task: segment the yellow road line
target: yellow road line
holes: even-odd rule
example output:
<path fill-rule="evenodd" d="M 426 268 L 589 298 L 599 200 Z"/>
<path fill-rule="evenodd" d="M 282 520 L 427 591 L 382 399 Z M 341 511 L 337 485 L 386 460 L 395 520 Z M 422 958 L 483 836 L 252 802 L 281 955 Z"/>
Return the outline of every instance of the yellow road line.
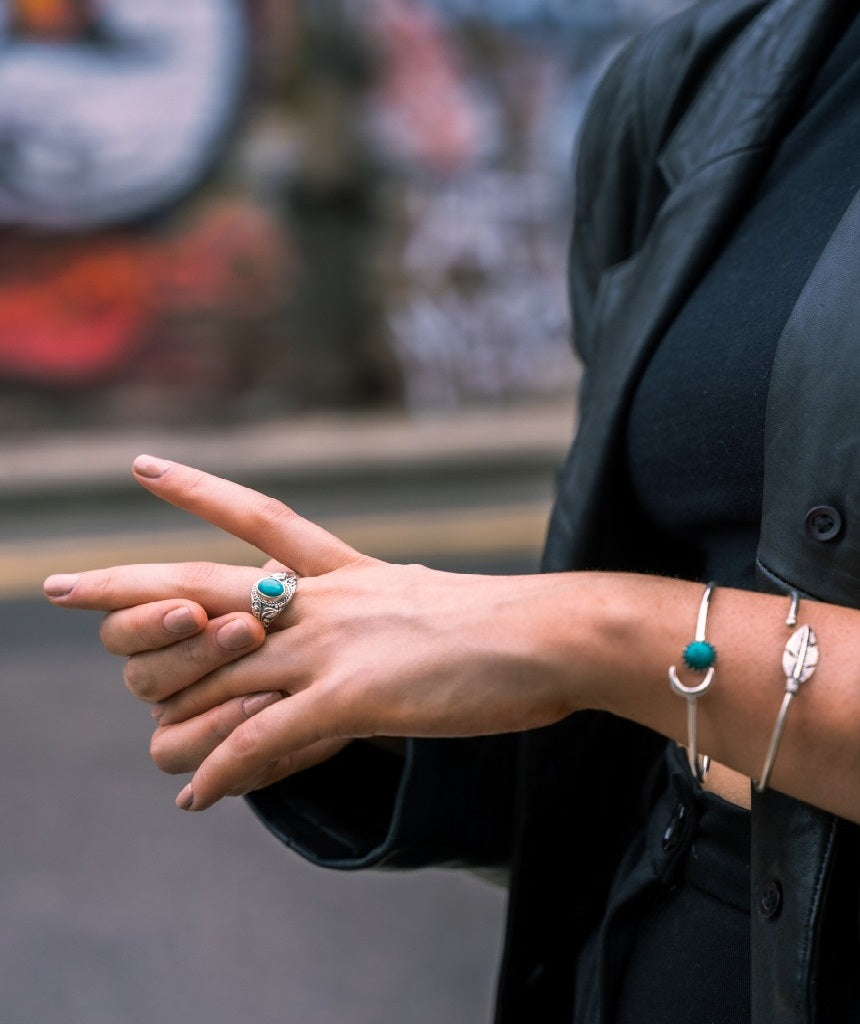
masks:
<path fill-rule="evenodd" d="M 537 503 L 497 508 L 444 509 L 325 519 L 323 525 L 361 551 L 392 561 L 421 560 L 435 557 L 537 555 L 542 543 L 548 510 L 545 505 Z M 49 538 L 0 543 L 0 598 L 11 599 L 35 596 L 41 592 L 41 581 L 49 574 L 126 563 L 206 560 L 236 564 L 259 564 L 265 556 L 247 544 L 206 527 L 159 531 Z"/>

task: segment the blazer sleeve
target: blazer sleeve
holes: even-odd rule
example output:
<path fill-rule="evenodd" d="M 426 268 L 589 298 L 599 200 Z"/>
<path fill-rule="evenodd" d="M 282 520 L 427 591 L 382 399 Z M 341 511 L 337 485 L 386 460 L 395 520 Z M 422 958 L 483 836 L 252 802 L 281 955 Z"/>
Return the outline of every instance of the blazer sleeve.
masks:
<path fill-rule="evenodd" d="M 347 870 L 371 867 L 400 868 L 431 866 L 504 867 L 510 854 L 518 740 L 514 735 L 463 740 L 407 740 L 405 757 L 357 740 L 328 762 L 249 795 L 246 799 L 263 823 L 286 846 L 317 865 Z"/>

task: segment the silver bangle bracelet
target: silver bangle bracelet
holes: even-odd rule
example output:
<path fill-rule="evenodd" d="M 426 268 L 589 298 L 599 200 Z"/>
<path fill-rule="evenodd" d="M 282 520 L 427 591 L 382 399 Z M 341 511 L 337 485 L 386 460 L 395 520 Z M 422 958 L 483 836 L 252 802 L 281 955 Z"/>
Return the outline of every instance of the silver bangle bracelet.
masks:
<path fill-rule="evenodd" d="M 685 648 L 683 652 L 684 664 L 691 670 L 705 673 L 703 680 L 696 685 L 688 686 L 681 682 L 674 664 L 669 669 L 669 680 L 672 691 L 687 700 L 687 752 L 691 771 L 698 782 L 702 782 L 709 768 L 710 760 L 707 756 L 700 759 L 698 753 L 697 716 L 697 701 L 709 688 L 713 680 L 717 656 L 715 648 L 706 639 L 706 628 L 709 603 L 716 585 L 712 582 L 708 582 L 700 603 L 694 639 Z"/>
<path fill-rule="evenodd" d="M 815 633 L 809 625 L 803 625 L 794 631 L 785 646 L 782 658 L 782 666 L 785 677 L 785 690 L 765 759 L 760 779 L 754 783 L 755 790 L 760 793 L 767 788 L 785 728 L 789 709 L 802 684 L 808 680 L 816 670 L 819 659 L 818 641 Z M 798 593 L 791 591 L 791 606 L 785 624 L 790 627 L 797 624 Z"/>

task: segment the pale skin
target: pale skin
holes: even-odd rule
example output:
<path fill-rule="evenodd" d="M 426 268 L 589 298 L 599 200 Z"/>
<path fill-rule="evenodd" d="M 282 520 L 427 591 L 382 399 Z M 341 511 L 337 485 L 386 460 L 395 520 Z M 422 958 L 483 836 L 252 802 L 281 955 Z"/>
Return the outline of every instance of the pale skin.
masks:
<path fill-rule="evenodd" d="M 267 634 L 249 612 L 249 592 L 261 569 L 205 563 L 124 566 L 48 578 L 44 591 L 55 606 L 106 611 L 100 634 L 107 650 L 127 658 L 126 681 L 133 694 L 152 705 L 157 724 L 150 750 L 163 771 L 194 774 L 176 800 L 182 809 L 204 810 L 224 796 L 248 793 L 326 759 L 353 739 L 398 736 L 447 737 L 515 732 L 547 725 L 583 708 L 605 710 L 640 723 L 682 743 L 686 735 L 686 704 L 669 689 L 667 670 L 692 636 L 703 586 L 681 580 L 631 574 L 577 573 L 500 577 L 444 573 L 416 565 L 389 564 L 362 554 L 267 496 L 179 464 L 141 455 L 134 463 L 135 477 L 151 493 L 250 543 L 299 575 L 298 593 Z M 710 784 L 727 796 L 742 800 L 761 768 L 785 686 L 780 657 L 787 638 L 787 598 L 718 588 L 711 602 L 707 634 L 719 653 L 714 684 L 699 702 L 699 747 L 717 761 Z M 798 621 L 811 625 L 820 641 L 819 669 L 794 701 L 771 780 L 772 788 L 860 823 L 860 611 L 803 600 Z"/>

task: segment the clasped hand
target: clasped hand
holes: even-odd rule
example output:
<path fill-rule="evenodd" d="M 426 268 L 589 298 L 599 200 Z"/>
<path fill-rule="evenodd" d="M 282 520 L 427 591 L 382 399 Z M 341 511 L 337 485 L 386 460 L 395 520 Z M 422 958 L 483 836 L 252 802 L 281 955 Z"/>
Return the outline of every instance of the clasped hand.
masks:
<path fill-rule="evenodd" d="M 188 467 L 141 455 L 133 466 L 138 481 L 155 495 L 256 546 L 271 558 L 266 571 L 288 566 L 299 578 L 297 594 L 267 634 L 248 610 L 251 587 L 261 574 L 260 568 L 198 563 L 123 566 L 47 579 L 46 594 L 56 606 L 106 611 L 100 634 L 106 649 L 128 659 L 124 676 L 131 692 L 152 705 L 157 724 L 151 743 L 152 758 L 164 772 L 195 772 L 176 800 L 183 809 L 203 810 L 225 795 L 239 795 L 267 785 L 328 758 L 352 739 L 377 736 L 461 736 L 516 731 L 551 723 L 575 709 L 568 682 L 537 664 L 533 616 L 524 594 L 539 577 L 494 577 L 437 572 L 422 566 L 388 564 L 359 552 L 270 497 Z"/>

